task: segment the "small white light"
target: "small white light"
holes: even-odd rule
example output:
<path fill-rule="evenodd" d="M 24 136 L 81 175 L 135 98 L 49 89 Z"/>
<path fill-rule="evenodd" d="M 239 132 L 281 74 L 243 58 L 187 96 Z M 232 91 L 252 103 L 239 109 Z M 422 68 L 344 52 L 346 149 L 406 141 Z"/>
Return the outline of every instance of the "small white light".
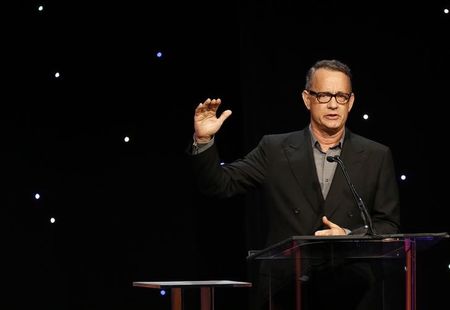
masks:
<path fill-rule="evenodd" d="M 224 165 L 226 163 L 222 162 L 221 161 L 220 165 Z"/>
<path fill-rule="evenodd" d="M 449 263 L 448 268 L 450 271 L 450 265 Z"/>
<path fill-rule="evenodd" d="M 161 58 L 162 56 L 162 52 L 158 51 L 156 54 L 156 57 Z"/>
<path fill-rule="evenodd" d="M 369 118 L 368 114 L 364 114 L 363 117 L 364 120 L 367 120 Z"/>
<path fill-rule="evenodd" d="M 449 9 L 445 8 L 447 9 L 444 9 L 444 13 L 447 14 L 449 13 Z"/>
<path fill-rule="evenodd" d="M 50 223 L 52 223 L 52 224 L 56 222 L 56 219 L 53 217 L 50 218 Z"/>
<path fill-rule="evenodd" d="M 43 11 L 44 8 L 43 5 L 39 5 L 41 6 L 38 6 L 38 11 Z"/>
<path fill-rule="evenodd" d="M 404 270 L 406 273 L 407 269 L 407 266 L 404 266 Z"/>
<path fill-rule="evenodd" d="M 406 175 L 401 175 L 400 179 L 402 180 L 406 180 Z"/>
<path fill-rule="evenodd" d="M 160 293 L 161 296 L 165 296 L 166 295 L 166 291 L 165 290 L 161 290 Z"/>
<path fill-rule="evenodd" d="M 60 76 L 60 73 L 58 72 L 57 72 L 53 75 L 57 78 L 61 77 Z"/>
<path fill-rule="evenodd" d="M 130 141 L 130 138 L 127 136 L 124 137 L 124 142 L 126 142 L 126 143 Z"/>
<path fill-rule="evenodd" d="M 34 196 L 36 200 L 40 199 L 40 194 L 38 193 L 37 192 Z"/>

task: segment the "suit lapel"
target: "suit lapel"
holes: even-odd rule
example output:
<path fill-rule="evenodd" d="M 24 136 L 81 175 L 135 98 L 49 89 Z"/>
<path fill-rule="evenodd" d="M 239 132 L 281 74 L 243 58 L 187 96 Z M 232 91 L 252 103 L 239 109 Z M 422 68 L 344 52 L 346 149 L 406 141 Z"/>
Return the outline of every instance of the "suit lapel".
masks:
<path fill-rule="evenodd" d="M 293 173 L 299 186 L 300 189 L 316 213 L 323 213 L 322 206 L 324 201 L 322 195 L 313 157 L 310 134 L 308 128 L 293 135 L 288 139 L 284 149 L 287 158 Z"/>
<path fill-rule="evenodd" d="M 326 214 L 331 217 L 335 213 L 339 206 L 350 203 L 355 204 L 355 209 L 357 207 L 351 192 L 341 168 L 337 165 L 331 187 L 326 200 Z M 341 158 L 345 166 L 350 178 L 350 181 L 354 184 L 358 184 L 357 178 L 361 176 L 362 168 L 362 164 L 365 159 L 366 155 L 363 148 L 359 145 L 355 143 L 354 139 L 352 139 L 352 133 L 348 130 L 346 130 L 346 135 L 341 154 Z"/>

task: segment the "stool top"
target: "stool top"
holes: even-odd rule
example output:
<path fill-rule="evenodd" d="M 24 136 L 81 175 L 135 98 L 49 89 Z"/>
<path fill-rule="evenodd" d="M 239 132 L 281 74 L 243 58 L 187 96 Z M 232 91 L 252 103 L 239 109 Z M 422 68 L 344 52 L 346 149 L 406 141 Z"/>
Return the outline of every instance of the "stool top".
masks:
<path fill-rule="evenodd" d="M 133 282 L 133 286 L 137 287 L 156 288 L 171 288 L 194 287 L 251 287 L 253 283 L 247 282 L 234 281 L 226 280 L 209 280 L 205 281 L 174 281 L 140 282 Z"/>

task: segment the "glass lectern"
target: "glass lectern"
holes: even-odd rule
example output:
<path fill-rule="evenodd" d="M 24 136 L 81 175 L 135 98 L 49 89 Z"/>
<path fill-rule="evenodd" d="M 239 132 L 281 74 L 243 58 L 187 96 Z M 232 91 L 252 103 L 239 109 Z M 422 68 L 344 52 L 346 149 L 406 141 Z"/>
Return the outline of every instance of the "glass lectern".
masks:
<path fill-rule="evenodd" d="M 256 260 L 269 260 L 273 263 L 277 264 L 281 260 L 291 260 L 294 274 L 296 279 L 300 279 L 302 274 L 302 265 L 306 262 L 310 262 L 316 260 L 321 260 L 338 261 L 356 259 L 400 259 L 404 261 L 405 267 L 405 310 L 416 310 L 416 252 L 422 250 L 427 249 L 443 239 L 449 238 L 449 234 L 444 232 L 442 233 L 426 233 L 379 235 L 375 236 L 330 236 L 326 237 L 306 236 L 294 236 L 261 250 L 255 251 L 250 251 L 249 256 L 246 258 L 251 261 Z M 295 310 L 300 310 L 302 306 L 301 281 L 295 281 L 295 303 Z"/>

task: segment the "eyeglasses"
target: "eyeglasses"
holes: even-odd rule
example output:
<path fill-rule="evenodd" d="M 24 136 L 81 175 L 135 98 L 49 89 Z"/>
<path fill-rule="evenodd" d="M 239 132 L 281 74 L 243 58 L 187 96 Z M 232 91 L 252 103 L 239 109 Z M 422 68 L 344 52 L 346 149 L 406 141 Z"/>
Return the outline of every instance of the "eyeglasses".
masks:
<path fill-rule="evenodd" d="M 311 90 L 307 90 L 308 93 L 316 98 L 319 103 L 323 103 L 324 104 L 330 102 L 333 97 L 334 97 L 337 103 L 342 104 L 342 105 L 347 103 L 351 97 L 352 94 L 350 93 L 336 92 L 338 93 L 334 94 L 327 92 L 316 92 Z"/>

